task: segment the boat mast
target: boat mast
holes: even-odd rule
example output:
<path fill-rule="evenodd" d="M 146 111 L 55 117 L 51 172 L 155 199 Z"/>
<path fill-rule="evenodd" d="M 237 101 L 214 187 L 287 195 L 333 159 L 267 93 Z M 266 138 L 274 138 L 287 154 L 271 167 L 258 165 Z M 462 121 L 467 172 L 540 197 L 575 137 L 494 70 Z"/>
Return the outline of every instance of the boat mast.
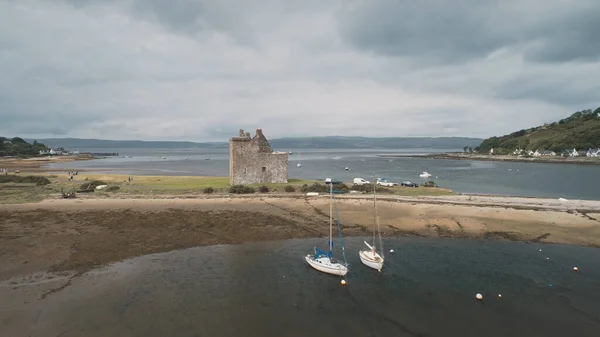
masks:
<path fill-rule="evenodd" d="M 377 218 L 376 207 L 376 184 L 377 186 L 376 179 L 376 175 L 374 175 L 373 193 L 374 209 L 374 213 L 373 232 L 373 246 L 375 246 L 375 234 Z"/>
<path fill-rule="evenodd" d="M 381 256 L 383 259 L 384 255 L 383 244 L 382 242 L 380 228 L 378 218 L 378 213 L 376 199 L 375 194 L 376 186 L 375 184 L 374 191 L 374 207 L 375 219 L 375 223 L 377 227 L 377 229 L 379 241 Z M 373 234 L 374 246 L 375 244 L 375 231 Z"/>
<path fill-rule="evenodd" d="M 332 237 L 332 225 L 333 199 L 333 195 L 332 191 L 333 181 L 331 181 L 330 184 L 330 231 L 329 248 L 331 253 L 332 251 L 332 244 L 333 246 Z"/>

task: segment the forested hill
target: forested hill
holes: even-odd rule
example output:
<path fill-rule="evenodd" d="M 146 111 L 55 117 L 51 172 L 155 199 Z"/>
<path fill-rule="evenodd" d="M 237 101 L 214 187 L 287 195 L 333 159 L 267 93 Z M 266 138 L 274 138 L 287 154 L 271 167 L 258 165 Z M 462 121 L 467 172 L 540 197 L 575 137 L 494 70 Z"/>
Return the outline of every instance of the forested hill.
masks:
<path fill-rule="evenodd" d="M 361 137 L 330 136 L 320 137 L 280 138 L 268 139 L 274 149 L 283 150 L 316 148 L 325 149 L 355 149 L 370 148 L 391 149 L 414 148 L 455 149 L 460 149 L 466 146 L 474 147 L 480 144 L 483 139 L 479 138 L 455 137 L 385 137 L 381 138 Z M 137 148 L 225 148 L 229 146 L 228 139 L 221 142 L 204 143 L 181 141 L 154 141 L 120 140 L 85 139 L 71 138 L 39 139 L 52 147 L 57 146 L 72 150 L 84 150 L 89 148 L 102 149 Z"/>
<path fill-rule="evenodd" d="M 18 137 L 10 138 L 0 137 L 0 157 L 7 156 L 33 156 L 38 155 L 40 150 L 46 150 L 47 148 L 44 144 L 34 141 L 30 144 L 23 139 Z"/>
<path fill-rule="evenodd" d="M 493 148 L 495 153 L 512 151 L 518 148 L 525 150 L 551 150 L 559 153 L 566 149 L 586 150 L 590 148 L 596 148 L 600 147 L 600 107 L 594 110 L 590 109 L 576 112 L 569 117 L 553 123 L 528 129 L 521 130 L 510 134 L 499 137 L 492 137 L 484 140 L 479 147 L 480 152 L 487 152 Z"/>

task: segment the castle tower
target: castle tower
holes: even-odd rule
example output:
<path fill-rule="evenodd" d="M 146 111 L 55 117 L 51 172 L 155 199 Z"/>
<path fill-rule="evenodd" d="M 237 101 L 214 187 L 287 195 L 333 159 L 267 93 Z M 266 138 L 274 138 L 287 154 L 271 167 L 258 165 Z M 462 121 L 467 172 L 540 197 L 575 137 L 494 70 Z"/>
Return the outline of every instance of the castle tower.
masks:
<path fill-rule="evenodd" d="M 256 129 L 256 135 L 251 138 L 249 133 L 244 133 L 244 130 L 240 129 L 239 136 L 230 138 L 230 185 L 245 184 L 272 183 L 287 183 L 288 177 L 288 152 L 275 152 L 264 135 L 261 129 Z"/>

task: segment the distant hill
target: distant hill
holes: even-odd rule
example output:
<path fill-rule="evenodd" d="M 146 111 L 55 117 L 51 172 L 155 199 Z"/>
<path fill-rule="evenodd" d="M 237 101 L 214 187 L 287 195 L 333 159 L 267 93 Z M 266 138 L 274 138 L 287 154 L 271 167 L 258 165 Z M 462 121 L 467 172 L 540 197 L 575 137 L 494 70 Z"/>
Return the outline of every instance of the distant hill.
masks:
<path fill-rule="evenodd" d="M 282 138 L 270 140 L 271 145 L 275 148 L 282 149 L 316 148 L 347 149 L 377 148 L 382 149 L 419 148 L 452 149 L 462 148 L 466 146 L 474 147 L 480 144 L 483 139 L 462 137 L 384 137 L 380 138 L 360 137 L 328 136 L 324 137 L 288 138 Z"/>
<path fill-rule="evenodd" d="M 467 146 L 474 147 L 480 144 L 483 139 L 462 137 L 390 137 L 380 138 L 358 137 L 329 136 L 325 137 L 287 138 L 270 139 L 269 141 L 274 149 L 299 149 L 303 148 L 338 149 L 351 149 L 374 148 L 386 149 L 405 148 L 459 149 Z M 87 139 L 68 138 L 38 139 L 38 141 L 53 147 L 57 146 L 73 150 L 84 150 L 88 148 L 113 149 L 126 148 L 228 148 L 228 141 L 222 142 L 207 142 L 203 143 L 182 141 L 142 141 Z"/>
<path fill-rule="evenodd" d="M 66 149 L 76 150 L 80 150 L 92 148 L 97 149 L 139 148 L 184 148 L 207 147 L 223 147 L 228 144 L 222 142 L 212 143 L 199 143 L 184 141 L 150 141 L 128 140 L 115 140 L 93 139 L 67 138 L 51 138 L 47 139 L 39 139 L 37 140 L 51 147 L 62 147 Z"/>
<path fill-rule="evenodd" d="M 483 141 L 479 147 L 480 152 L 487 152 L 493 148 L 495 153 L 510 152 L 518 148 L 526 150 L 551 150 L 559 153 L 566 149 L 586 150 L 589 148 L 595 148 L 600 147 L 600 107 L 593 111 L 591 109 L 575 112 L 569 117 L 553 123 L 528 129 L 521 130 L 510 134 L 499 137 L 492 137 Z"/>

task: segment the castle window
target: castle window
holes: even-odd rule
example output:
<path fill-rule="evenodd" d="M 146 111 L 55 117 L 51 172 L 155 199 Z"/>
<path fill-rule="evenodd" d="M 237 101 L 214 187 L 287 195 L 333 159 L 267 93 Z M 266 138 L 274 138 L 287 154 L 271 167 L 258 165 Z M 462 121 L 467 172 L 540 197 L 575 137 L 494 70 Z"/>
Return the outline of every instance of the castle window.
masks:
<path fill-rule="evenodd" d="M 266 167 L 262 167 L 262 171 L 263 173 L 266 172 Z"/>

